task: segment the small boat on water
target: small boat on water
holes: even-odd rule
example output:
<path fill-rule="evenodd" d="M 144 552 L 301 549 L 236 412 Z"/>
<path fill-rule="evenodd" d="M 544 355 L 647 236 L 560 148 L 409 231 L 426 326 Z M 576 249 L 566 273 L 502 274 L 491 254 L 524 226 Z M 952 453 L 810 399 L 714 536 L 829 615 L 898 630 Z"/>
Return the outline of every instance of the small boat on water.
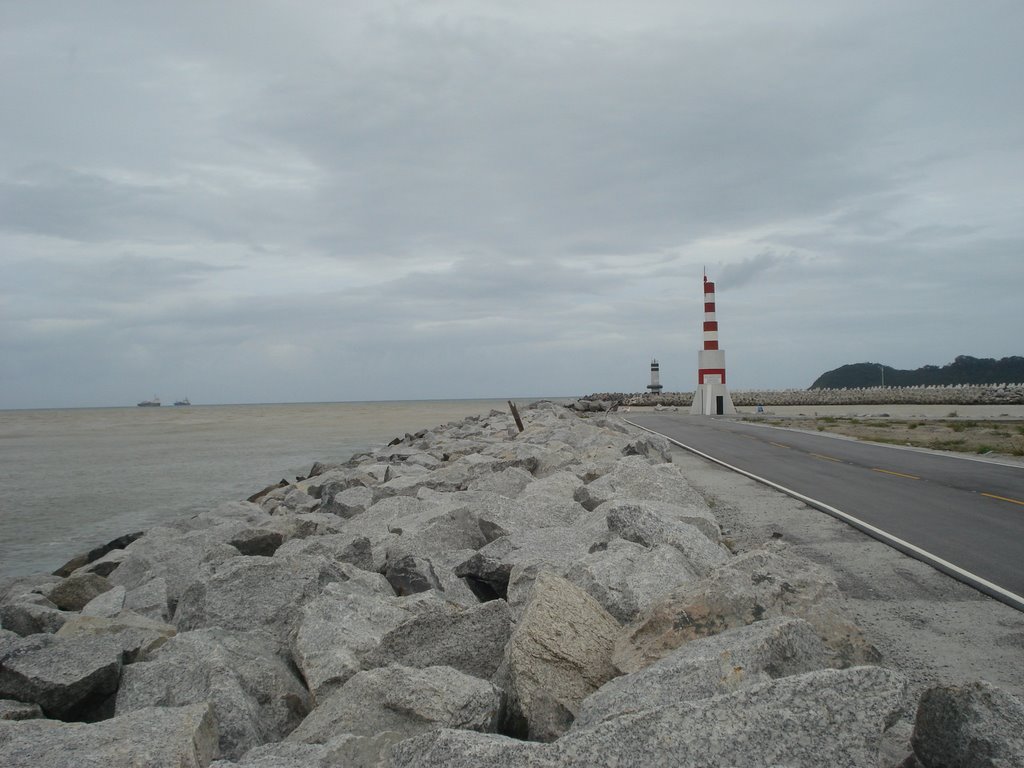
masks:
<path fill-rule="evenodd" d="M 161 406 L 160 397 L 155 396 L 149 400 L 145 400 L 136 404 L 140 407 L 157 407 Z"/>
<path fill-rule="evenodd" d="M 184 398 L 173 403 L 174 406 L 190 406 L 191 404 L 188 397 Z"/>

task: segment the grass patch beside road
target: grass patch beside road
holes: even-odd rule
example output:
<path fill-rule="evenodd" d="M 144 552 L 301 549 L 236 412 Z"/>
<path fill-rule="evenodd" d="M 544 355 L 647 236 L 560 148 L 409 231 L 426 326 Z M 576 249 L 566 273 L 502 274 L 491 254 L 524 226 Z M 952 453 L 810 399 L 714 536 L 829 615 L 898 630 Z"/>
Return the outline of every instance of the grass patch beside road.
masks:
<path fill-rule="evenodd" d="M 773 415 L 769 417 L 744 417 L 744 420 L 778 426 L 840 434 L 862 440 L 941 450 L 981 454 L 994 453 L 1024 456 L 1024 422 L 1017 420 L 996 419 L 981 421 L 954 418 L 905 420 L 881 417 L 863 418 L 836 416 L 800 416 L 786 417 Z"/>

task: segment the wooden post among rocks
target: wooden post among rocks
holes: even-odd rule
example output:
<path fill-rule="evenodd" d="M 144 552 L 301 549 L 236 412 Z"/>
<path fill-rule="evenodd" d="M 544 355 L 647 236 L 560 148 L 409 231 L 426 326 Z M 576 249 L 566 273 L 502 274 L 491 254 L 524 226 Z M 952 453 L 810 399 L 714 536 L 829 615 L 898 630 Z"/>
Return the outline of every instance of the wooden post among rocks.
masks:
<path fill-rule="evenodd" d="M 515 404 L 510 400 L 508 402 L 509 406 L 519 432 L 523 432 L 525 428 L 517 408 Z"/>

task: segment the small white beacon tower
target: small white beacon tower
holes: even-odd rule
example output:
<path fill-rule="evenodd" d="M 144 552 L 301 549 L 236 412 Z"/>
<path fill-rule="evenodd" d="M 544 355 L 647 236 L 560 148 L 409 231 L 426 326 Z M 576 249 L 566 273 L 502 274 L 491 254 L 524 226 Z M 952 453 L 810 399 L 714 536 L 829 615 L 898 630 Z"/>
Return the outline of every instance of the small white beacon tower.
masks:
<path fill-rule="evenodd" d="M 660 382 L 660 367 L 657 359 L 652 359 L 650 368 L 651 374 L 651 383 L 646 387 L 655 395 L 660 394 L 663 388 Z"/>

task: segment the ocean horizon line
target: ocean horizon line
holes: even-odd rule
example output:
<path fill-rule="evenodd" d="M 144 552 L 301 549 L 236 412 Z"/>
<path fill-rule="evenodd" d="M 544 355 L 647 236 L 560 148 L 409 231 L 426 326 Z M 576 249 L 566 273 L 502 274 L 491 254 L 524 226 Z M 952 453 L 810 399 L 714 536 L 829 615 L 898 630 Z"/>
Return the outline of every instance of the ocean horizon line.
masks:
<path fill-rule="evenodd" d="M 321 400 L 305 401 L 270 401 L 191 403 L 187 406 L 177 406 L 170 404 L 159 406 L 173 409 L 218 407 L 312 405 L 347 405 L 413 403 L 471 402 L 475 401 L 486 402 L 512 401 L 565 400 L 574 400 L 584 395 L 504 395 L 489 397 L 451 397 L 366 400 L 347 400 L 325 401 Z M 49 406 L 0 407 L 0 412 L 95 410 L 135 409 L 139 407 L 135 402 L 130 404 L 103 405 Z"/>

